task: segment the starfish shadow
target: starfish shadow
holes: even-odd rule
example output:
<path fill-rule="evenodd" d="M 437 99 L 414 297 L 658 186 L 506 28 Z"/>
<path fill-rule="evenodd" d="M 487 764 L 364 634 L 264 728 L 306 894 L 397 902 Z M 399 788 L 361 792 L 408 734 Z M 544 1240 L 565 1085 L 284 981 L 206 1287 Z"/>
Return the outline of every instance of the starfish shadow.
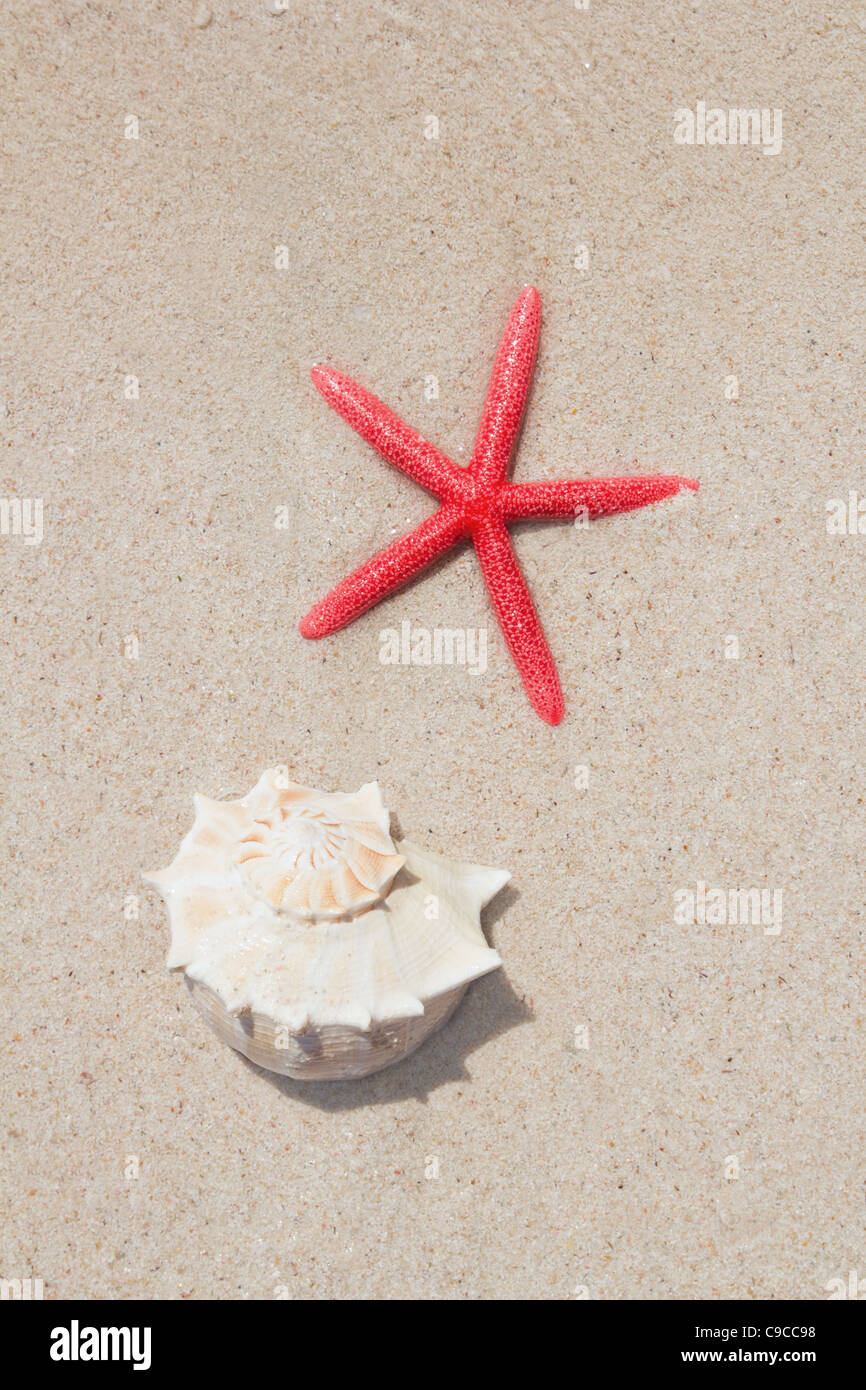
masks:
<path fill-rule="evenodd" d="M 239 1054 L 239 1061 L 288 1098 L 334 1113 L 410 1099 L 426 1101 L 430 1092 L 443 1085 L 460 1081 L 471 1082 L 471 1073 L 465 1065 L 465 1058 L 491 1038 L 533 1019 L 532 1009 L 516 995 L 500 968 L 472 984 L 451 1019 L 407 1058 L 367 1077 L 342 1081 L 301 1081 L 264 1070 Z M 489 942 L 495 924 L 520 897 L 516 891 L 507 885 L 482 913 L 482 927 Z"/>

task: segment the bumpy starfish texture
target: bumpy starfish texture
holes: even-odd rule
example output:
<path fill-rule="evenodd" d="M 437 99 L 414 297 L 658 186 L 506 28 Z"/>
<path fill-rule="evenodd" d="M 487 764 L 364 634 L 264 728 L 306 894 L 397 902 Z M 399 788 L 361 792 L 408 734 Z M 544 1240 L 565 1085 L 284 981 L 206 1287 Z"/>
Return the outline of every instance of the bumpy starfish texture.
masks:
<path fill-rule="evenodd" d="M 385 596 L 407 583 L 460 541 L 471 537 L 498 621 L 533 708 L 549 724 L 559 724 L 564 712 L 563 696 L 554 662 L 511 544 L 507 523 L 534 517 L 575 517 L 579 512 L 591 518 L 641 507 L 698 487 L 696 480 L 677 476 L 622 477 L 522 483 L 508 482 L 506 473 L 523 416 L 535 366 L 541 319 L 540 294 L 531 286 L 526 288 L 513 308 L 497 353 L 472 457 L 467 467 L 459 466 L 402 421 L 364 387 L 329 366 L 316 365 L 311 372 L 313 382 L 331 406 L 388 461 L 432 493 L 442 504 L 432 516 L 377 554 L 342 581 L 302 619 L 299 630 L 307 638 L 322 638 L 345 626 Z"/>

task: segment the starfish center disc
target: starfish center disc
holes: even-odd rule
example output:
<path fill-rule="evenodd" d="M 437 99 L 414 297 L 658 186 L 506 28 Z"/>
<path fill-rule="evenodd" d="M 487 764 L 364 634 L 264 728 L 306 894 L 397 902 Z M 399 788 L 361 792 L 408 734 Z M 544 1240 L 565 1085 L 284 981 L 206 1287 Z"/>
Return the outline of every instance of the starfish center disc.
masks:
<path fill-rule="evenodd" d="M 494 500 L 488 492 L 472 493 L 463 504 L 463 513 L 467 522 L 471 526 L 479 523 L 486 519 L 494 508 Z"/>

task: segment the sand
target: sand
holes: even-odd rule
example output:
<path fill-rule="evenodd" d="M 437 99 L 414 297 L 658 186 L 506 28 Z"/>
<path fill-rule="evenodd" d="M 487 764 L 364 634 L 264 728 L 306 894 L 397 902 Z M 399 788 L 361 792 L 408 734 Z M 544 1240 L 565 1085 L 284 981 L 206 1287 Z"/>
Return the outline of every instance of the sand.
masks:
<path fill-rule="evenodd" d="M 863 492 L 864 22 L 853 5 L 601 3 L 311 3 L 138 3 L 8 3 L 1 16 L 4 111 L 4 498 L 44 502 L 43 539 L 3 533 L 3 907 L 2 1278 L 42 1278 L 46 1298 L 827 1298 L 827 1281 L 866 1271 L 864 1239 L 863 966 L 864 534 L 828 531 L 828 502 Z M 505 969 L 473 986 L 450 1026 L 409 1060 L 363 1082 L 305 1087 L 260 1073 L 210 1035 L 165 963 L 167 918 L 139 874 L 167 863 L 192 821 L 192 793 L 238 794 L 274 763 L 333 791 L 378 778 L 401 833 L 436 850 L 511 869 L 514 880 L 484 917 Z M 468 460 L 494 352 L 511 303 L 526 282 L 538 285 L 544 308 L 541 355 L 513 476 L 524 479 L 662 470 L 700 477 L 699 494 L 591 525 L 531 524 L 515 540 L 563 681 L 567 716 L 557 729 L 534 717 L 493 620 L 472 552 L 464 552 L 325 643 L 304 642 L 296 622 L 329 585 L 431 509 L 429 497 L 382 462 L 314 393 L 308 367 L 324 359 L 355 375 L 455 459 Z M 488 630 L 488 669 L 380 664 L 379 632 L 403 623 Z M 782 110 L 782 148 L 676 143 L 675 111 L 698 107 Z M 754 887 L 782 904 L 765 922 L 739 919 L 728 895 Z M 699 884 L 723 890 L 725 911 L 698 912 Z"/>

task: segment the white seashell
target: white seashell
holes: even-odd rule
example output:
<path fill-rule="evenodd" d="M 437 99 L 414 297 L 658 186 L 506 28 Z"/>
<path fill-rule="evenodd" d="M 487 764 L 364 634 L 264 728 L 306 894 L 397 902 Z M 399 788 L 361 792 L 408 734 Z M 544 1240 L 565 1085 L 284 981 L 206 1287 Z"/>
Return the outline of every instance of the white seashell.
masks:
<path fill-rule="evenodd" d="M 261 1067 L 300 1079 L 361 1077 L 409 1054 L 449 1017 L 470 982 L 502 964 L 499 955 L 487 945 L 480 926 L 480 911 L 509 880 L 509 872 L 454 861 L 404 842 L 395 846 L 378 783 L 365 784 L 357 794 L 328 794 L 291 783 L 280 768 L 266 772 L 252 791 L 236 802 L 195 797 L 196 819 L 170 868 L 144 877 L 161 892 L 169 912 L 172 939 L 167 966 L 182 970 L 201 1014 L 222 1039 Z"/>

